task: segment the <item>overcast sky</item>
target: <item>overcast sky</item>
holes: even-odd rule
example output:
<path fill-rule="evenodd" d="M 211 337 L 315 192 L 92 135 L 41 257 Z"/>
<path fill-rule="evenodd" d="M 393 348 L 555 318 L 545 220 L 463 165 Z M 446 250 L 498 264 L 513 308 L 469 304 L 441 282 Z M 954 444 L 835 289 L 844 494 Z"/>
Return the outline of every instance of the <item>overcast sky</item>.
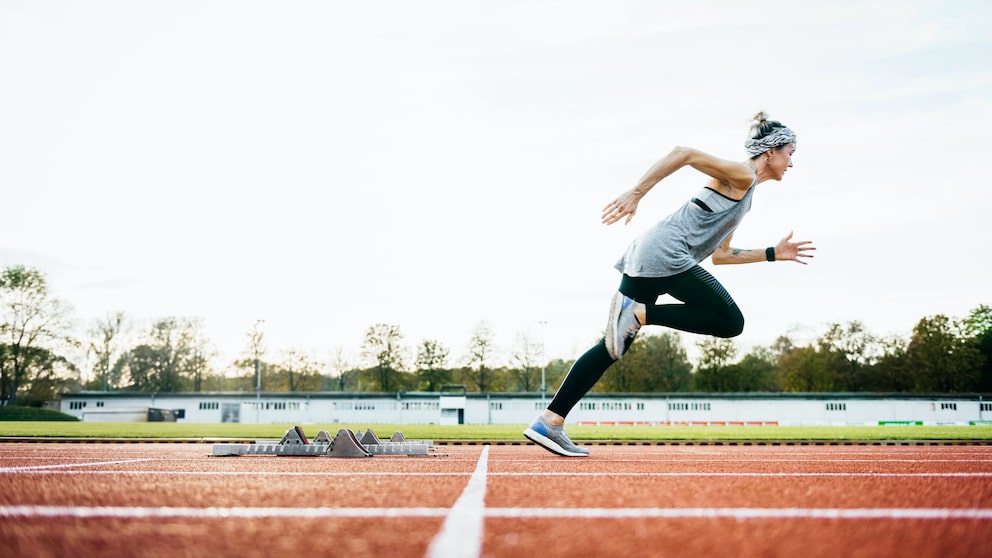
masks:
<path fill-rule="evenodd" d="M 750 116 L 761 109 L 798 132 L 798 150 L 785 180 L 758 185 L 752 210 L 734 236 L 735 247 L 764 248 L 791 231 L 818 246 L 814 262 L 708 267 L 735 297 L 747 320 L 740 348 L 769 343 L 785 332 L 815 337 L 827 323 L 860 320 L 875 333 L 908 335 L 919 318 L 940 313 L 957 317 L 992 299 L 988 247 L 992 186 L 987 169 L 992 140 L 992 5 L 986 1 L 693 2 L 459 1 L 446 2 L 0 1 L 0 267 L 23 264 L 44 271 L 55 294 L 73 304 L 80 336 L 107 312 L 125 310 L 136 333 L 166 316 L 201 317 L 224 365 L 244 350 L 251 325 L 261 318 L 270 354 L 296 348 L 325 360 L 340 346 L 356 360 L 365 330 L 376 322 L 399 325 L 409 347 L 434 338 L 449 346 L 457 365 L 478 322 L 489 323 L 501 348 L 509 349 L 519 331 L 547 338 L 548 357 L 575 358 L 600 336 L 619 277 L 612 265 L 634 237 L 689 198 L 705 179 L 688 168 L 652 189 L 629 226 L 600 224 L 600 209 L 677 144 L 740 161 Z"/>

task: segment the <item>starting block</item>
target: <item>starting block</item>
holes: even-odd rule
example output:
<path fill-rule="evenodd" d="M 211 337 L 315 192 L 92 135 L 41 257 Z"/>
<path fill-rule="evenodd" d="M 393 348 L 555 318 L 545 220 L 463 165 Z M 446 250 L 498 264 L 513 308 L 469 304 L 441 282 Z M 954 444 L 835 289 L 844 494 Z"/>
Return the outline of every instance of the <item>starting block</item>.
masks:
<path fill-rule="evenodd" d="M 321 430 L 310 442 L 299 425 L 288 430 L 281 440 L 277 443 L 237 444 L 215 444 L 213 448 L 213 456 L 267 455 L 286 456 L 318 456 L 354 458 L 381 455 L 432 456 L 433 448 L 433 441 L 408 441 L 401 432 L 395 432 L 388 442 L 381 441 L 371 429 L 364 432 L 360 440 L 351 429 L 342 429 L 332 438 L 326 430 Z"/>

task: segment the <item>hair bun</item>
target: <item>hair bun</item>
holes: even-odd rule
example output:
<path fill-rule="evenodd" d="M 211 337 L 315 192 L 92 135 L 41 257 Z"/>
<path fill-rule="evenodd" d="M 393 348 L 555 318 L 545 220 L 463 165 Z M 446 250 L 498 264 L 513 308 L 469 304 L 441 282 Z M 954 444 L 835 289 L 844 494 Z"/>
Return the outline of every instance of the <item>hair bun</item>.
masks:
<path fill-rule="evenodd" d="M 766 113 L 759 111 L 753 116 L 749 127 L 748 138 L 757 138 L 765 135 L 768 131 L 768 122 Z"/>

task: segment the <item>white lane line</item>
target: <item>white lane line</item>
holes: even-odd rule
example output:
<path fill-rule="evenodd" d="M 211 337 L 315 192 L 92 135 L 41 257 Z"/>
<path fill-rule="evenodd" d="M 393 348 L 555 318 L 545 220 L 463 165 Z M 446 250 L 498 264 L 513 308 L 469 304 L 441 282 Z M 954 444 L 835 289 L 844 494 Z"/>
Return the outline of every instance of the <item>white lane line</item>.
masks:
<path fill-rule="evenodd" d="M 731 463 L 735 465 L 747 465 L 814 464 L 835 464 L 843 466 L 856 466 L 860 464 L 917 465 L 967 465 L 979 463 L 988 464 L 992 458 L 991 454 L 988 458 L 980 459 L 903 460 L 869 459 L 844 460 L 811 458 L 807 459 L 764 459 L 756 460 L 742 459 L 738 460 L 718 458 L 710 459 L 698 459 L 646 460 L 640 459 L 622 460 L 603 460 L 595 459 L 596 463 L 610 469 L 628 466 L 633 463 L 641 465 L 645 468 L 659 469 L 675 464 L 687 466 L 720 464 L 721 463 Z M 499 460 L 504 464 L 537 464 L 546 463 L 548 459 L 536 459 L 532 460 Z"/>
<path fill-rule="evenodd" d="M 815 478 L 826 477 L 849 478 L 992 478 L 992 472 L 901 473 L 871 472 L 858 473 L 836 472 L 758 473 L 736 472 L 686 472 L 516 472 L 488 473 L 488 477 L 594 477 L 599 478 L 622 477 L 642 478 L 661 477 L 686 478 L 697 477 L 754 478 Z M 227 477 L 231 476 L 244 477 L 319 477 L 323 478 L 392 477 L 443 477 L 470 476 L 468 472 L 365 472 L 361 471 L 347 472 L 263 472 L 241 471 L 178 471 L 156 470 L 118 471 L 68 470 L 37 470 L 24 468 L 7 471 L 0 469 L 0 473 L 15 473 L 23 475 L 95 476 L 104 475 L 130 476 L 161 475 L 183 477 Z"/>
<path fill-rule="evenodd" d="M 448 514 L 449 508 L 427 508 L 423 507 L 399 508 L 283 508 L 279 507 L 261 508 L 237 507 L 230 508 L 210 507 L 205 508 L 185 507 L 94 507 L 72 506 L 0 506 L 0 517 L 59 517 L 82 518 L 125 518 L 130 519 L 153 518 L 175 518 L 198 519 L 229 518 L 251 519 L 258 518 L 376 518 L 407 517 L 442 517 Z"/>
<path fill-rule="evenodd" d="M 157 461 L 153 458 L 137 458 L 133 459 L 98 462 L 59 464 L 16 467 L 6 467 L 0 468 L 0 473 L 40 472 L 45 472 L 57 469 L 61 469 L 81 467 L 90 467 L 125 464 L 152 461 Z"/>
<path fill-rule="evenodd" d="M 463 546 L 442 549 L 452 554 L 441 554 L 440 536 L 436 538 L 429 551 L 430 556 L 478 556 L 481 546 L 482 523 L 485 518 L 555 519 L 737 519 L 847 519 L 932 520 L 992 520 L 992 508 L 625 508 L 480 508 L 475 505 L 472 522 L 476 527 L 471 533 L 454 532 L 451 537 L 453 542 Z M 42 506 L 0 506 L 0 518 L 33 518 L 44 517 L 137 519 L 150 518 L 214 519 L 222 518 L 247 519 L 270 518 L 370 518 L 456 517 L 455 508 L 412 507 L 408 508 L 272 508 L 116 507 Z"/>
<path fill-rule="evenodd" d="M 491 473 L 490 476 L 528 476 L 551 477 L 596 477 L 600 478 L 617 477 L 740 477 L 744 478 L 765 477 L 780 478 L 799 477 L 836 477 L 845 478 L 854 477 L 858 478 L 895 477 L 924 478 L 970 478 L 985 478 L 992 477 L 992 472 L 959 472 L 937 473 L 896 473 L 870 472 L 858 473 L 836 472 L 764 473 L 732 472 L 689 472 L 648 472 L 644 473 L 632 472 L 628 473 L 620 472 L 587 473 L 583 472 L 528 472 L 506 473 Z"/>
<path fill-rule="evenodd" d="M 435 536 L 426 554 L 429 558 L 479 557 L 482 548 L 484 520 L 486 515 L 485 500 L 487 480 L 489 445 L 486 445 L 483 450 L 476 467 L 465 488 L 448 513 L 439 533 Z"/>
<path fill-rule="evenodd" d="M 472 474 L 467 472 L 415 472 L 411 473 L 395 472 L 369 472 L 365 471 L 345 472 L 307 472 L 303 471 L 289 472 L 243 471 L 181 471 L 159 470 L 124 470 L 102 471 L 85 470 L 79 471 L 24 470 L 10 472 L 28 475 L 55 475 L 64 476 L 68 475 L 91 476 L 107 475 L 128 476 L 158 475 L 177 476 L 204 476 L 271 477 L 418 477 L 447 477 L 451 476 L 466 477 Z"/>
<path fill-rule="evenodd" d="M 704 508 L 587 508 L 579 509 L 557 508 L 490 508 L 487 512 L 487 517 L 515 518 L 581 518 L 604 519 L 659 518 L 729 518 L 741 520 L 748 519 L 956 519 L 973 519 L 992 520 L 992 509 L 910 508 Z"/>

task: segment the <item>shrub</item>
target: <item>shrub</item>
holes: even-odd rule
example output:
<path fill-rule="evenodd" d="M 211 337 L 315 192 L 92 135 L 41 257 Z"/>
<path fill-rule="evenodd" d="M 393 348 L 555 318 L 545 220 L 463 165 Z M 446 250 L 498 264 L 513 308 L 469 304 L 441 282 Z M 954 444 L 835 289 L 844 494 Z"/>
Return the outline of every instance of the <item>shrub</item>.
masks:
<path fill-rule="evenodd" d="M 0 406 L 0 421 L 74 421 L 79 422 L 78 418 L 61 412 L 39 408 L 20 406 Z"/>

